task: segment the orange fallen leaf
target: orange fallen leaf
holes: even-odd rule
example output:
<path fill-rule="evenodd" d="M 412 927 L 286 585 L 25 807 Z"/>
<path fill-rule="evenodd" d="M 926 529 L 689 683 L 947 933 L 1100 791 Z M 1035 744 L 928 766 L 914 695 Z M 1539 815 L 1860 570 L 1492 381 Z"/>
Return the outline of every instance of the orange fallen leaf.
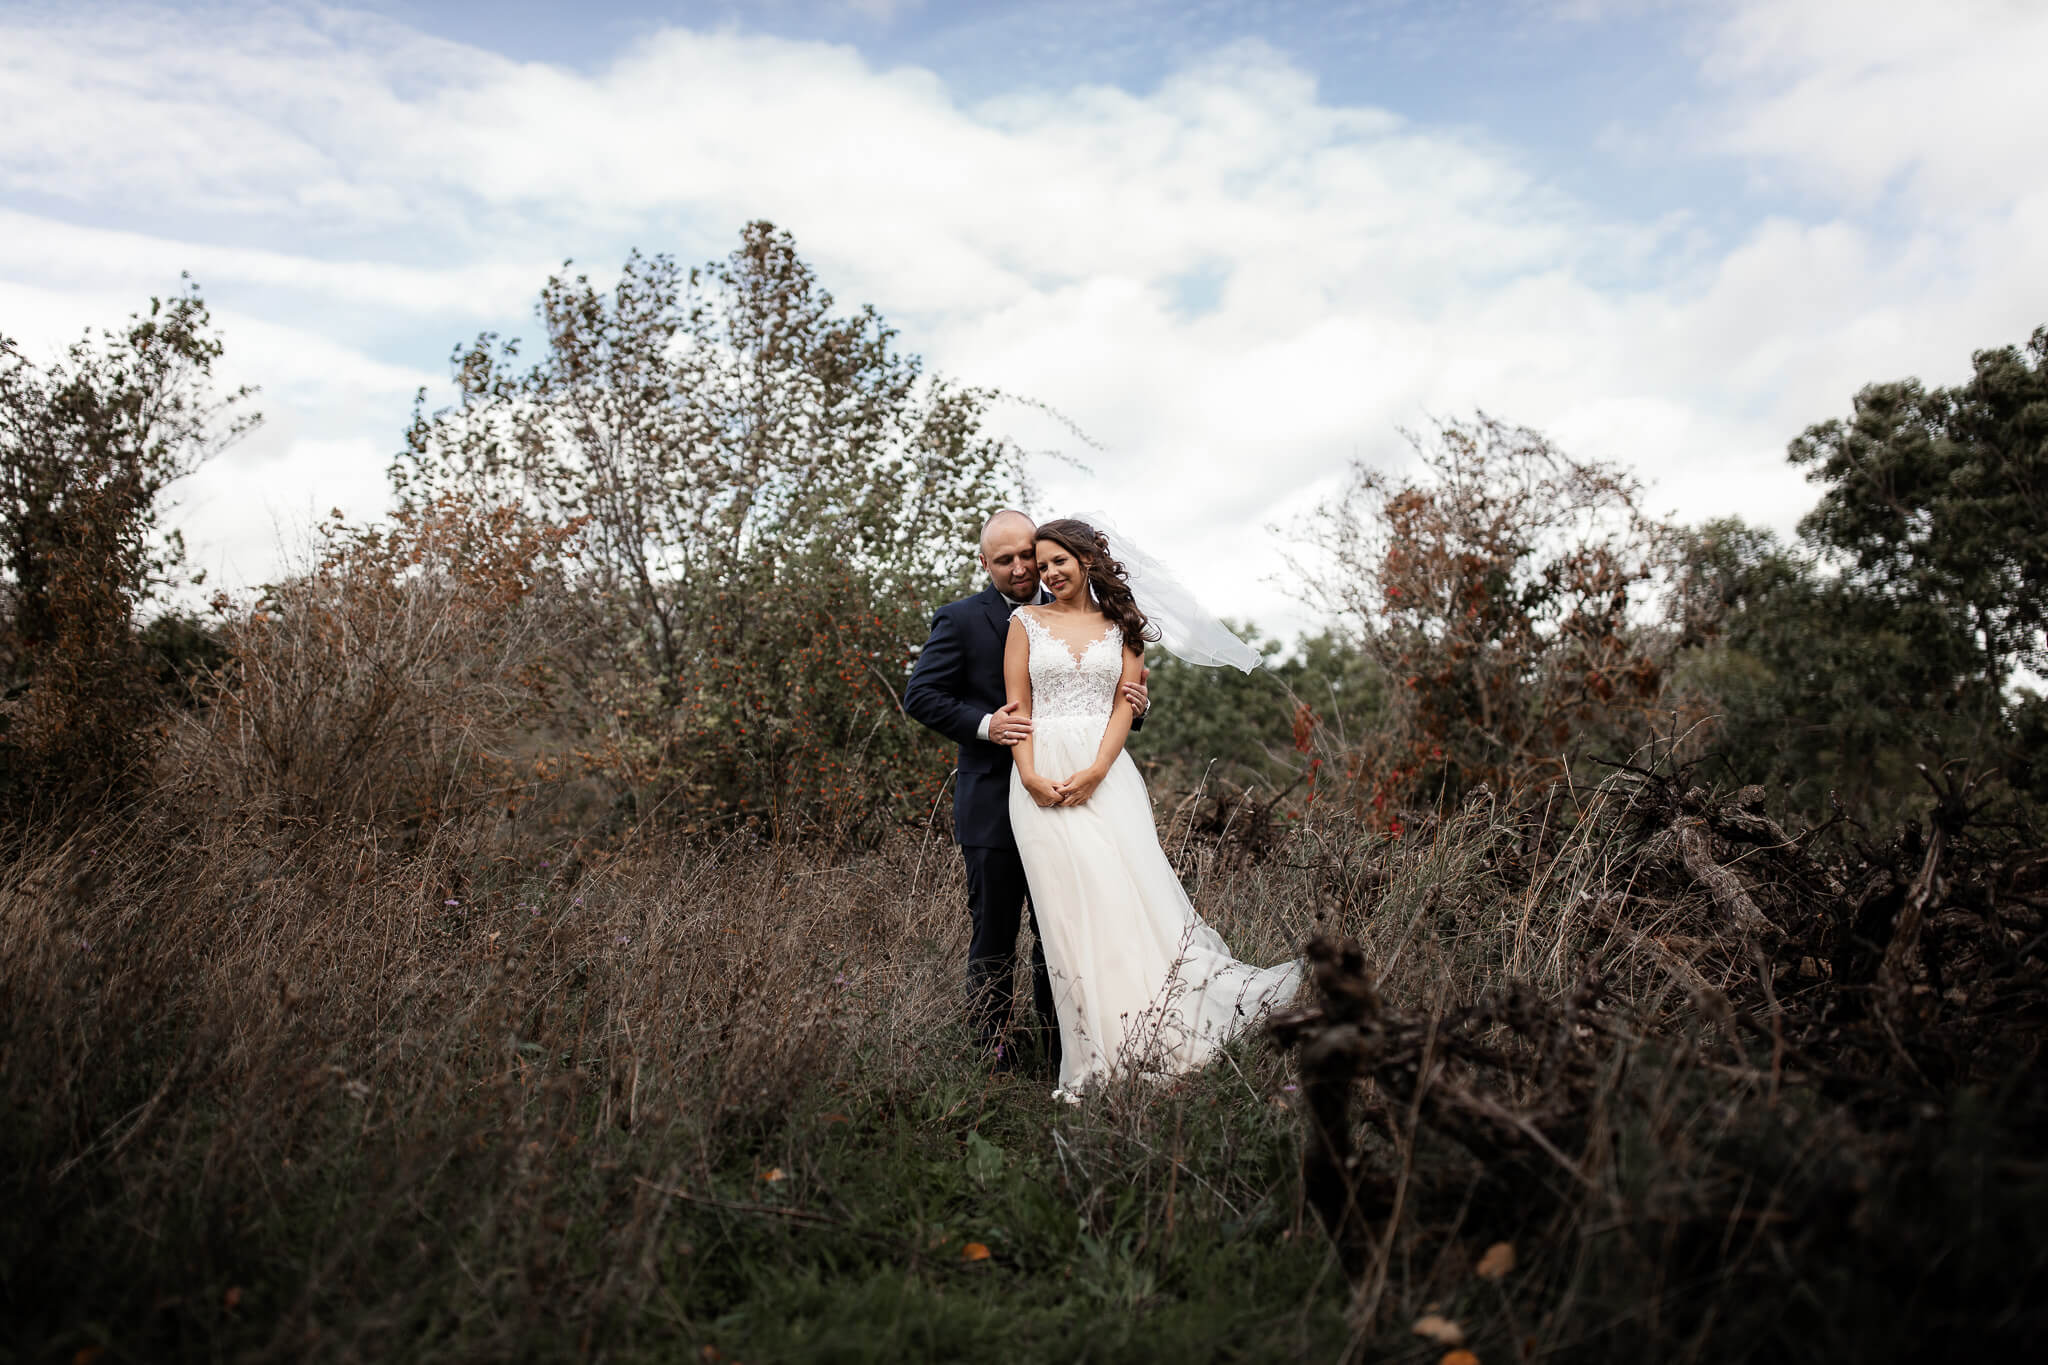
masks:
<path fill-rule="evenodd" d="M 1475 1267 L 1475 1272 L 1479 1277 L 1490 1280 L 1499 1280 L 1515 1268 L 1517 1259 L 1513 1244 L 1506 1242 L 1497 1242 L 1488 1248 Z"/>
<path fill-rule="evenodd" d="M 1448 1347 L 1462 1346 L 1465 1338 L 1463 1330 L 1456 1323 L 1437 1314 L 1431 1313 L 1420 1318 L 1413 1324 L 1412 1331 L 1437 1345 Z"/>
<path fill-rule="evenodd" d="M 963 1261 L 982 1261 L 990 1258 L 991 1252 L 987 1246 L 978 1242 L 968 1242 L 963 1245 L 961 1254 Z"/>
<path fill-rule="evenodd" d="M 785 1174 L 780 1167 L 774 1167 L 761 1172 L 757 1178 L 765 1183 L 776 1183 L 785 1179 Z"/>
<path fill-rule="evenodd" d="M 1473 1352 L 1463 1349 L 1456 1349 L 1448 1352 L 1440 1358 L 1439 1365 L 1479 1365 L 1479 1359 Z"/>

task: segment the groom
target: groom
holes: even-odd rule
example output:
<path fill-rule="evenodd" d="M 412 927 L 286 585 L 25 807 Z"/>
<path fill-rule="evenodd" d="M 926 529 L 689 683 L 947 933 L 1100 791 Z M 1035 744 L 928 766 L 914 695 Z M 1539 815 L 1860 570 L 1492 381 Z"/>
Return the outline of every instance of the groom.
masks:
<path fill-rule="evenodd" d="M 960 745 L 954 799 L 954 829 L 965 863 L 972 928 L 968 966 L 968 1013 L 982 1053 L 1000 1070 L 1013 1069 L 1014 1059 L 1004 1045 L 1012 1010 L 1017 937 L 1028 906 L 1028 887 L 1008 816 L 1012 746 L 1031 735 L 1031 722 L 1005 703 L 1004 658 L 1011 614 L 1018 607 L 1043 601 L 1035 557 L 1036 524 L 1021 512 L 1003 509 L 989 518 L 980 537 L 979 562 L 991 581 L 985 590 L 940 608 L 904 692 L 901 705 L 912 718 Z M 1033 997 L 1045 1056 L 1057 1070 L 1060 1043 L 1053 997 L 1042 946 L 1035 942 L 1032 960 Z M 1136 713 L 1132 728 L 1137 730 L 1148 707 L 1147 673 L 1124 689 Z"/>

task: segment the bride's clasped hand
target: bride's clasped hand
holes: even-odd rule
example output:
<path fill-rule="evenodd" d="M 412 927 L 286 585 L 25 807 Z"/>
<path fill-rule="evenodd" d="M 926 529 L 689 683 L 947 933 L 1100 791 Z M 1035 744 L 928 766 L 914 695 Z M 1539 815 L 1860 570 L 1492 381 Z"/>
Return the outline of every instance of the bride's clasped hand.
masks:
<path fill-rule="evenodd" d="M 1036 774 L 1020 780 L 1035 803 L 1042 808 L 1083 805 L 1100 785 L 1108 770 L 1091 765 L 1058 782 L 1054 782 Z"/>
<path fill-rule="evenodd" d="M 1092 765 L 1077 772 L 1061 782 L 1053 784 L 1054 805 L 1075 806 L 1084 804 L 1099 786 L 1107 775 L 1107 768 Z"/>

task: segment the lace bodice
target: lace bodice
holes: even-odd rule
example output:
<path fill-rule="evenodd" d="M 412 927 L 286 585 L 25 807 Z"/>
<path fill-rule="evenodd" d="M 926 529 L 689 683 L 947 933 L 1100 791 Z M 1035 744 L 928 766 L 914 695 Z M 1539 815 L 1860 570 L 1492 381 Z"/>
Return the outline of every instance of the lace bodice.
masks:
<path fill-rule="evenodd" d="M 1032 712 L 1035 720 L 1078 718 L 1106 723 L 1112 709 L 1123 663 L 1121 635 L 1114 623 L 1107 624 L 1102 635 L 1076 655 L 1028 607 L 1014 613 L 1024 623 L 1030 645 L 1029 672 L 1032 688 Z"/>

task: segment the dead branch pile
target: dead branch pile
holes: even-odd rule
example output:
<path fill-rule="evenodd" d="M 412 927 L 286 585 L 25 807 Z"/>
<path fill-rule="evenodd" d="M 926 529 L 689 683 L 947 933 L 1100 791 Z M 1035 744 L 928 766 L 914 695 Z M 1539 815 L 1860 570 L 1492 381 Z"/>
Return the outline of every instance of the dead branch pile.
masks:
<path fill-rule="evenodd" d="M 1881 842 L 1821 837 L 1835 823 L 1794 835 L 1760 812 L 1765 792 L 1753 786 L 1722 797 L 1693 784 L 1686 769 L 1665 773 L 1624 766 L 1607 788 L 1620 805 L 1607 815 L 1622 838 L 1602 841 L 1612 864 L 1593 886 L 1588 921 L 1609 937 L 1603 960 L 1679 983 L 1698 1012 L 1770 1043 L 1774 1074 L 1796 1069 L 1838 1100 L 1869 1094 L 1928 1097 L 2036 1072 L 2048 1019 L 2048 854 L 2023 826 L 1983 819 L 1990 804 L 1979 776 L 1953 766 L 1926 776 L 1934 798 L 1927 816 Z"/>
<path fill-rule="evenodd" d="M 1368 1077 L 1374 1090 L 1371 1112 L 1386 1122 L 1404 1114 L 1411 1132 L 1419 1125 L 1477 1159 L 1492 1181 L 1518 1187 L 1546 1184 L 1563 1173 L 1583 1179 L 1570 1152 L 1581 1150 L 1598 1068 L 1584 1038 L 1603 1031 L 1604 982 L 1590 973 L 1563 999 L 1549 1002 L 1517 982 L 1443 1015 L 1393 1008 L 1382 998 L 1365 971 L 1364 955 L 1356 941 L 1317 936 L 1306 949 L 1320 1005 L 1276 1014 L 1268 1026 L 1282 1048 L 1297 1049 L 1311 1121 L 1303 1158 L 1303 1192 L 1337 1245 L 1346 1270 L 1356 1277 L 1367 1263 L 1369 1220 L 1399 1213 L 1400 1183 L 1372 1177 L 1353 1148 L 1350 1109 L 1357 1080 Z M 1502 1033 L 1534 1046 L 1503 1047 L 1493 1040 Z"/>
<path fill-rule="evenodd" d="M 1692 782 L 1690 772 L 1622 766 L 1584 803 L 1539 802 L 1516 813 L 1488 856 L 1490 894 L 1543 909 L 1572 968 L 1544 989 L 1510 976 L 1465 997 L 1398 1002 L 1357 940 L 1323 935 L 1308 945 L 1317 1004 L 1273 1018 L 1273 1036 L 1299 1058 L 1308 1118 L 1302 1187 L 1355 1277 L 1391 1244 L 1418 1150 L 1462 1153 L 1495 1195 L 1557 1208 L 1598 1187 L 1615 1197 L 1614 1149 L 1627 1112 L 1665 1123 L 1678 1069 L 1730 1082 L 1722 1108 L 1761 1097 L 1767 1115 L 1795 1090 L 1871 1141 L 1943 1115 L 1966 1091 L 1994 1091 L 2022 1129 L 2037 1130 L 2048 1113 L 2041 1054 L 2048 1011 L 2048 855 L 2022 826 L 1988 820 L 1980 785 L 1966 772 L 1928 774 L 1935 798 L 1927 819 L 1878 844 L 1841 837 L 1827 826 L 1794 834 L 1764 814 L 1760 787 L 1720 795 Z M 1360 1143 L 1383 1128 L 1393 1160 L 1376 1160 Z M 1384 1218 L 1388 1233 L 1375 1254 L 1373 1226 Z M 1363 1135 L 1352 1111 L 1363 1100 Z"/>

